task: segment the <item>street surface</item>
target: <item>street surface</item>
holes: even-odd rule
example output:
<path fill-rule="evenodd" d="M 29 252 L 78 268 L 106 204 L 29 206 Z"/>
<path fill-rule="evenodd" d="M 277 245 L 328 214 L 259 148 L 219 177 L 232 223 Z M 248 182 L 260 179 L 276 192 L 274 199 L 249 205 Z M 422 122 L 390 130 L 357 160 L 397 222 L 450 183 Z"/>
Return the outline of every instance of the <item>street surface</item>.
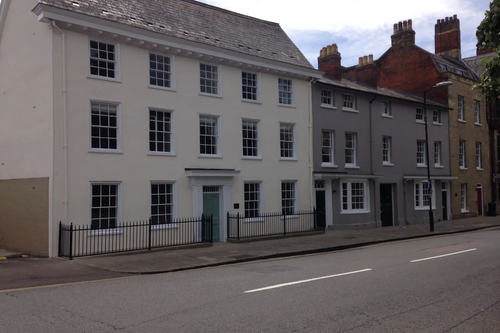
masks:
<path fill-rule="evenodd" d="M 500 332 L 500 229 L 492 230 L 394 243 L 339 252 L 165 274 L 123 277 L 105 280 L 48 287 L 39 287 L 0 292 L 0 333 L 43 332 L 308 332 L 475 332 L 479 333 Z"/>

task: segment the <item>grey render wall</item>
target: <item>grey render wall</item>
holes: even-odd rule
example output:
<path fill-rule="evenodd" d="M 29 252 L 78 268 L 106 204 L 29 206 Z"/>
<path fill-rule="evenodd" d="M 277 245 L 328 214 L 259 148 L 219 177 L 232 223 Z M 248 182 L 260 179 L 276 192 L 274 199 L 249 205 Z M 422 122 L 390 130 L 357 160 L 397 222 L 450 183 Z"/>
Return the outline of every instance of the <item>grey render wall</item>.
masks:
<path fill-rule="evenodd" d="M 427 176 L 426 168 L 417 167 L 417 140 L 425 140 L 425 125 L 416 121 L 416 107 L 423 107 L 419 103 L 392 98 L 380 95 L 316 83 L 313 87 L 313 155 L 315 173 L 346 173 L 352 175 L 374 175 L 378 177 L 370 181 L 370 214 L 341 214 L 341 201 L 340 180 L 334 179 L 332 183 L 332 202 L 326 202 L 332 205 L 333 227 L 380 226 L 380 184 L 388 183 L 393 184 L 394 214 L 395 224 L 423 223 L 428 221 L 428 210 L 416 210 L 414 203 L 414 180 L 403 180 L 403 176 Z M 432 124 L 432 108 L 428 107 L 429 152 L 431 176 L 450 176 L 448 120 L 448 110 L 441 109 L 441 125 Z M 334 151 L 336 168 L 321 166 L 321 150 L 322 130 L 334 130 Z M 344 165 L 345 132 L 357 132 L 357 153 L 359 169 L 346 169 Z M 382 155 L 382 136 L 390 136 L 392 140 L 392 166 L 383 166 Z M 355 94 L 358 113 L 342 111 L 342 92 Z M 321 93 L 322 89 L 333 90 L 336 109 L 321 107 Z M 434 141 L 441 141 L 442 168 L 434 168 Z M 436 209 L 434 213 L 436 220 L 442 219 L 441 212 L 441 191 L 436 191 Z M 382 117 L 382 101 L 387 101 L 391 104 L 392 118 Z M 372 99 L 371 110 L 372 151 L 370 154 L 370 103 Z M 435 181 L 435 188 L 441 189 L 441 181 Z"/>

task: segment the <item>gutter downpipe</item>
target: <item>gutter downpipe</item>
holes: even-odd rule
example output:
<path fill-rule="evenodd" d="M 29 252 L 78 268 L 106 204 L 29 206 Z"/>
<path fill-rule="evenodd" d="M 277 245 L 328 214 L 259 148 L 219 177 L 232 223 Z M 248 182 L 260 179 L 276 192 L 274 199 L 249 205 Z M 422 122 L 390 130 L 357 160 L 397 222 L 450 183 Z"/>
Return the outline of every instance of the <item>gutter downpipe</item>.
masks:
<path fill-rule="evenodd" d="M 309 163 L 308 170 L 309 168 L 310 186 L 311 186 L 310 193 L 310 208 L 313 209 L 315 208 L 314 196 L 315 186 L 314 188 L 313 167 L 313 127 L 312 129 L 313 117 L 312 94 L 313 84 L 316 80 L 315 78 L 311 78 L 309 81 L 308 99 L 309 115 L 308 129 L 309 143 Z"/>
<path fill-rule="evenodd" d="M 374 100 L 378 97 L 378 95 L 374 95 L 374 96 L 369 102 L 369 125 L 370 147 L 369 146 L 370 153 L 370 174 L 374 176 L 373 169 L 373 149 L 372 118 L 372 104 Z M 375 217 L 374 215 L 375 226 L 378 227 L 377 217 L 376 200 L 376 181 L 377 180 L 373 179 L 373 183 L 374 203 L 375 206 L 373 210 Z"/>
<path fill-rule="evenodd" d="M 64 208 L 64 221 L 67 222 L 68 220 L 68 155 L 67 132 L 67 104 L 66 69 L 66 36 L 64 32 L 61 28 L 57 26 L 56 22 L 53 19 L 51 22 L 53 27 L 55 27 L 61 33 L 62 51 L 62 86 L 63 120 L 63 158 L 64 162 L 63 166 L 64 170 L 63 172 L 64 176 L 64 202 L 63 200 Z"/>

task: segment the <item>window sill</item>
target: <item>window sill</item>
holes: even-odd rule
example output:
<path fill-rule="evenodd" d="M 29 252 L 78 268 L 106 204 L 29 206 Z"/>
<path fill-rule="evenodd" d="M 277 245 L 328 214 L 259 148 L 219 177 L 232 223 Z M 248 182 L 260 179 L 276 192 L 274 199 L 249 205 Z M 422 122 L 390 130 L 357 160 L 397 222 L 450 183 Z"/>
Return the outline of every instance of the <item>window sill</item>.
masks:
<path fill-rule="evenodd" d="M 466 123 L 466 121 L 464 120 L 458 119 L 458 122 L 462 123 Z"/>
<path fill-rule="evenodd" d="M 156 86 L 152 85 L 148 85 L 148 88 L 153 89 L 167 91 L 176 92 L 176 89 L 174 88 L 168 87 Z"/>
<path fill-rule="evenodd" d="M 121 79 L 119 78 L 111 78 L 99 76 L 91 75 L 90 74 L 86 77 L 89 79 L 93 79 L 107 81 L 111 82 L 122 83 Z"/>
<path fill-rule="evenodd" d="M 246 223 L 260 222 L 264 222 L 265 220 L 265 218 L 263 217 L 255 217 L 253 218 L 245 218 L 244 221 Z"/>
<path fill-rule="evenodd" d="M 347 163 L 344 167 L 346 168 L 344 169 L 360 169 L 360 166 L 354 165 L 347 165 Z"/>
<path fill-rule="evenodd" d="M 174 153 L 168 153 L 154 152 L 150 152 L 146 155 L 151 156 L 168 156 L 173 157 L 178 156 Z"/>
<path fill-rule="evenodd" d="M 292 158 L 280 157 L 280 161 L 297 161 L 298 159 L 296 157 Z"/>
<path fill-rule="evenodd" d="M 429 210 L 429 206 L 425 206 L 423 207 L 415 207 L 415 210 L 418 211 L 427 211 Z M 436 209 L 435 206 L 431 209 L 434 210 Z"/>
<path fill-rule="evenodd" d="M 91 153 L 104 154 L 122 154 L 124 153 L 120 150 L 113 150 L 95 149 L 91 149 L 87 152 Z"/>
<path fill-rule="evenodd" d="M 395 165 L 393 163 L 389 163 L 385 162 L 384 161 L 383 166 L 393 167 Z"/>
<path fill-rule="evenodd" d="M 445 167 L 442 165 L 436 165 L 435 163 L 434 168 L 438 169 L 442 169 Z"/>
<path fill-rule="evenodd" d="M 421 120 L 415 120 L 415 122 L 421 124 L 425 124 L 425 121 Z"/>
<path fill-rule="evenodd" d="M 332 164 L 322 163 L 321 166 L 323 168 L 338 168 L 338 166 L 334 164 Z"/>
<path fill-rule="evenodd" d="M 222 99 L 223 98 L 222 95 L 218 94 L 214 94 L 204 93 L 200 92 L 199 94 L 200 96 L 204 96 L 209 97 Z"/>
<path fill-rule="evenodd" d="M 280 104 L 279 102 L 278 106 L 280 107 L 291 108 L 296 108 L 296 106 L 292 104 Z"/>
<path fill-rule="evenodd" d="M 382 117 L 392 119 L 393 117 L 394 116 L 390 115 L 382 113 L 381 115 Z"/>
<path fill-rule="evenodd" d="M 255 104 L 261 104 L 263 103 L 259 100 L 242 99 L 241 99 L 241 102 Z"/>
<path fill-rule="evenodd" d="M 284 219 L 295 219 L 299 218 L 299 215 L 281 215 L 281 217 L 282 221 Z"/>
<path fill-rule="evenodd" d="M 463 210 L 462 208 L 461 213 L 469 213 L 469 210 Z"/>
<path fill-rule="evenodd" d="M 350 215 L 357 214 L 366 214 L 370 213 L 370 210 L 342 210 L 341 213 L 342 214 Z"/>
<path fill-rule="evenodd" d="M 468 168 L 464 167 L 460 167 L 459 170 L 463 170 L 464 171 L 468 170 Z"/>
<path fill-rule="evenodd" d="M 323 108 L 336 110 L 337 108 L 337 107 L 332 105 L 326 104 L 321 104 L 320 107 Z"/>
<path fill-rule="evenodd" d="M 217 159 L 221 159 L 224 157 L 221 155 L 211 155 L 201 154 L 197 157 L 201 158 L 205 158 L 210 159 L 210 158 Z"/>
<path fill-rule="evenodd" d="M 482 123 L 475 123 L 476 126 L 482 126 Z"/>
<path fill-rule="evenodd" d="M 417 168 L 427 168 L 427 165 L 419 164 L 417 164 Z"/>
<path fill-rule="evenodd" d="M 161 224 L 155 224 L 151 225 L 151 230 L 161 230 L 174 229 L 178 229 L 179 227 L 178 223 L 163 223 Z"/>
<path fill-rule="evenodd" d="M 476 170 L 479 171 L 484 171 L 484 169 L 482 168 L 477 168 L 476 166 Z"/>
<path fill-rule="evenodd" d="M 264 159 L 260 156 L 254 156 L 256 157 L 250 156 L 243 156 L 242 159 L 245 160 L 262 160 Z"/>
<path fill-rule="evenodd" d="M 433 122 L 433 125 L 442 126 L 442 123 L 438 122 Z"/>
<path fill-rule="evenodd" d="M 359 113 L 359 110 L 354 109 L 350 108 L 346 108 L 344 107 L 343 106 L 342 111 L 354 113 Z"/>
<path fill-rule="evenodd" d="M 93 229 L 88 232 L 88 236 L 93 236 L 112 235 L 116 235 L 123 234 L 124 232 L 123 228 L 119 227 L 106 229 Z"/>

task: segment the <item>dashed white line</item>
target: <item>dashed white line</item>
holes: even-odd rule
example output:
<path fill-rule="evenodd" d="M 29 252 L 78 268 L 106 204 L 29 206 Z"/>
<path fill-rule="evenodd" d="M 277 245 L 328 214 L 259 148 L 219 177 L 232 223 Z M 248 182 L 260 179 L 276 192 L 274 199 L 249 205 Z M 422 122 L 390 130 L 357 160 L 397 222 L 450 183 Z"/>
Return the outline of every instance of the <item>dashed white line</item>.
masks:
<path fill-rule="evenodd" d="M 431 257 L 425 258 L 413 260 L 410 262 L 412 263 L 429 260 L 445 257 L 454 255 L 468 252 L 477 250 L 477 248 L 472 248 L 474 249 L 470 249 L 462 251 L 447 254 Z"/>
<path fill-rule="evenodd" d="M 303 280 L 292 282 L 275 285 L 247 291 L 243 292 L 245 293 L 252 293 L 262 291 L 279 288 L 298 284 L 306 283 L 319 280 L 332 278 L 359 273 L 370 271 L 373 269 L 369 268 L 367 269 L 360 270 L 349 272 L 332 275 L 314 278 Z"/>

